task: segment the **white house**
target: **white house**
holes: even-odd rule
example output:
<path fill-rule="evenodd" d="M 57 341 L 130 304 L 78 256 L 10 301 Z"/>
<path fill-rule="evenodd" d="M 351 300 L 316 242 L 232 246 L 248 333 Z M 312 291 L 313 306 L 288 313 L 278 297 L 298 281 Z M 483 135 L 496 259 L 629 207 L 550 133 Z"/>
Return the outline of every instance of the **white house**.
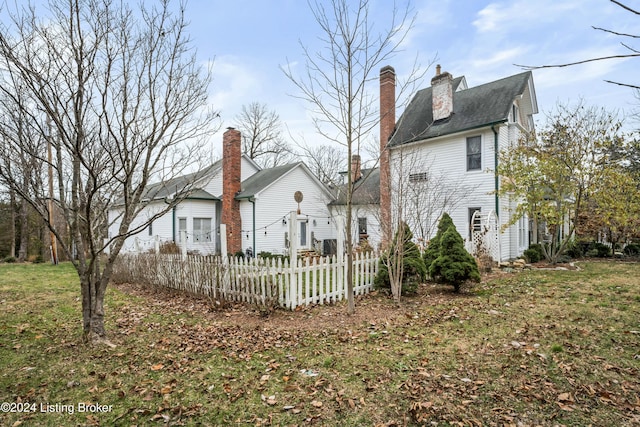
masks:
<path fill-rule="evenodd" d="M 264 251 L 281 254 L 288 249 L 288 224 L 291 212 L 296 212 L 300 249 L 322 249 L 324 240 L 334 240 L 336 235 L 334 223 L 330 216 L 328 204 L 332 199 L 331 193 L 310 171 L 304 163 L 300 162 L 273 168 L 262 169 L 246 155 L 241 155 L 241 136 L 239 131 L 229 128 L 223 135 L 223 158 L 201 171 L 149 186 L 147 190 L 149 197 L 148 204 L 132 227 L 142 224 L 159 211 L 177 190 L 189 185 L 192 189 L 188 196 L 171 211 L 157 218 L 147 227 L 125 241 L 122 252 L 141 252 L 153 249 L 162 242 L 174 242 L 190 251 L 206 254 L 219 253 L 221 248 L 220 235 L 220 224 L 226 224 L 228 253 L 235 253 L 239 251 L 257 253 Z M 116 205 L 109 210 L 109 236 L 116 235 L 119 225 L 118 216 L 122 208 Z M 293 197 L 296 192 L 303 196 L 299 204 Z"/>
<path fill-rule="evenodd" d="M 352 241 L 355 245 L 364 246 L 366 242 L 372 249 L 379 249 L 381 242 L 380 211 L 380 168 L 370 168 L 362 169 L 360 155 L 353 155 L 351 161 L 353 189 L 352 200 Z M 346 185 L 338 186 L 336 198 L 329 205 L 333 216 L 346 218 L 346 206 L 347 200 Z"/>
<path fill-rule="evenodd" d="M 393 203 L 403 196 L 406 203 L 406 189 L 414 187 L 430 176 L 447 176 L 443 182 L 458 183 L 450 191 L 463 191 L 462 197 L 453 210 L 448 212 L 471 252 L 474 248 L 473 240 L 489 229 L 492 221 L 496 223 L 484 238 L 494 241 L 500 250 L 493 253 L 494 257 L 503 260 L 520 256 L 529 245 L 529 221 L 524 217 L 509 227 L 512 209 L 518 201 L 496 195 L 503 179 L 495 172 L 499 162 L 498 152 L 518 142 L 523 133 L 534 132 L 533 116 L 538 110 L 532 72 L 525 72 L 471 88 L 467 87 L 465 76 L 455 78 L 447 72 L 441 72 L 439 64 L 430 86 L 417 92 L 397 122 L 395 122 L 395 73 L 392 67 L 384 67 L 380 74 L 381 96 L 381 175 L 380 180 L 381 218 L 392 218 L 397 209 Z M 412 229 L 419 225 L 409 222 Z M 428 228 L 434 230 L 430 223 Z"/>

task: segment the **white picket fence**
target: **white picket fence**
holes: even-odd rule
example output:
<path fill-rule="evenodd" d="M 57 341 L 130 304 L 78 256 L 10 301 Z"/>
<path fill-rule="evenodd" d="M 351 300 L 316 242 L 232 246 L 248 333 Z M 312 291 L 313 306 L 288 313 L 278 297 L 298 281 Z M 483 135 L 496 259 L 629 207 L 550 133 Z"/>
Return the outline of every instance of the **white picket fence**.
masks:
<path fill-rule="evenodd" d="M 153 254 L 122 254 L 114 269 L 114 277 L 118 280 L 126 280 L 179 290 L 209 297 L 218 300 L 244 302 L 260 305 L 277 305 L 290 309 L 303 305 L 333 303 L 347 297 L 347 263 L 334 257 L 324 257 L 299 259 L 291 266 L 287 260 L 254 258 L 245 259 L 233 258 L 224 259 L 216 256 Z M 371 253 L 356 253 L 354 257 L 352 270 L 355 296 L 372 291 L 374 279 L 378 268 L 378 257 Z"/>

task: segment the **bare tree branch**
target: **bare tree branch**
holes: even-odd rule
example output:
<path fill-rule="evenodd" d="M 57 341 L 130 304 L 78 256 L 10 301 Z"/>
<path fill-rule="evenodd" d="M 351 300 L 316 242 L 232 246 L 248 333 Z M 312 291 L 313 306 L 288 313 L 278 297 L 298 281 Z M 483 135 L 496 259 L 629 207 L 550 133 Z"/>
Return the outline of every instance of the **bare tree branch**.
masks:
<path fill-rule="evenodd" d="M 626 5 L 616 0 L 609 0 L 613 3 L 616 4 L 621 7 L 635 14 L 640 15 L 640 11 L 637 11 Z"/>

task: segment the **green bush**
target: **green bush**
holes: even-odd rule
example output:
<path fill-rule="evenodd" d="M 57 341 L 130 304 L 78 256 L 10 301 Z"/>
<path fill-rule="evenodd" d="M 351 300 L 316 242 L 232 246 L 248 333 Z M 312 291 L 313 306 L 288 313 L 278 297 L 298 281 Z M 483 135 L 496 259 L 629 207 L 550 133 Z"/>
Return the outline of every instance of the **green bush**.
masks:
<path fill-rule="evenodd" d="M 627 245 L 626 245 L 623 251 L 624 254 L 630 256 L 636 256 L 640 255 L 640 244 L 632 243 Z"/>
<path fill-rule="evenodd" d="M 412 240 L 413 235 L 407 224 L 403 224 L 402 229 L 397 232 L 395 236 L 390 249 L 381 255 L 378 272 L 374 280 L 374 286 L 379 289 L 390 289 L 391 285 L 388 269 L 388 265 L 394 261 L 392 257 L 397 254 L 396 247 L 398 241 L 403 240 L 402 262 L 403 268 L 401 294 L 406 295 L 416 294 L 419 284 L 423 282 L 426 276 L 426 269 L 418 247 Z M 399 236 L 402 230 L 403 236 Z"/>
<path fill-rule="evenodd" d="M 428 246 L 424 252 L 423 257 L 424 263 L 428 271 L 432 263 L 437 259 L 440 254 L 440 244 L 442 237 L 447 230 L 451 227 L 455 227 L 451 218 L 447 213 L 444 213 L 439 221 L 436 234 L 429 242 Z"/>
<path fill-rule="evenodd" d="M 596 251 L 596 255 L 594 256 L 602 258 L 611 256 L 612 252 L 610 247 L 602 243 L 598 242 L 594 242 L 590 248 Z"/>
<path fill-rule="evenodd" d="M 454 286 L 455 292 L 459 292 L 461 284 L 469 280 L 472 280 L 477 282 L 481 280 L 476 261 L 466 250 L 462 238 L 454 226 L 450 226 L 444 233 L 439 243 L 440 248 L 439 255 L 429 267 L 429 275 L 437 280 Z"/>
<path fill-rule="evenodd" d="M 568 242 L 565 252 L 568 256 L 575 259 L 576 258 L 581 258 L 584 254 L 583 244 L 581 244 L 578 240 L 574 239 L 573 239 Z"/>
<path fill-rule="evenodd" d="M 523 255 L 527 261 L 527 262 L 532 263 L 536 263 L 544 259 L 543 247 L 539 244 L 531 244 L 528 249 L 524 251 Z"/>
<path fill-rule="evenodd" d="M 12 256 L 6 256 L 3 261 L 6 263 L 14 263 L 18 260 L 14 257 Z"/>

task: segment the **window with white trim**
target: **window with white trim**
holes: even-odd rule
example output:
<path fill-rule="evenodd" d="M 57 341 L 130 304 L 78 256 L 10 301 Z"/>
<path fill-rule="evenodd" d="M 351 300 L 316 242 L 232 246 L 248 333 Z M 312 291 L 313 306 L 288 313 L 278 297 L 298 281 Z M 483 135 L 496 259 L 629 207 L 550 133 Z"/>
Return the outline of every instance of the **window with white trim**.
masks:
<path fill-rule="evenodd" d="M 520 123 L 519 110 L 518 106 L 515 103 L 512 105 L 510 117 L 512 123 Z"/>
<path fill-rule="evenodd" d="M 211 229 L 211 218 L 193 218 L 193 242 L 212 242 Z"/>
<path fill-rule="evenodd" d="M 186 237 L 187 227 L 187 218 L 181 217 L 182 218 L 178 218 L 178 242 L 182 242 L 183 237 L 183 233 Z"/>
<path fill-rule="evenodd" d="M 469 137 L 466 139 L 467 157 L 467 171 L 480 170 L 482 166 L 481 154 L 481 136 L 479 135 L 477 136 Z"/>

